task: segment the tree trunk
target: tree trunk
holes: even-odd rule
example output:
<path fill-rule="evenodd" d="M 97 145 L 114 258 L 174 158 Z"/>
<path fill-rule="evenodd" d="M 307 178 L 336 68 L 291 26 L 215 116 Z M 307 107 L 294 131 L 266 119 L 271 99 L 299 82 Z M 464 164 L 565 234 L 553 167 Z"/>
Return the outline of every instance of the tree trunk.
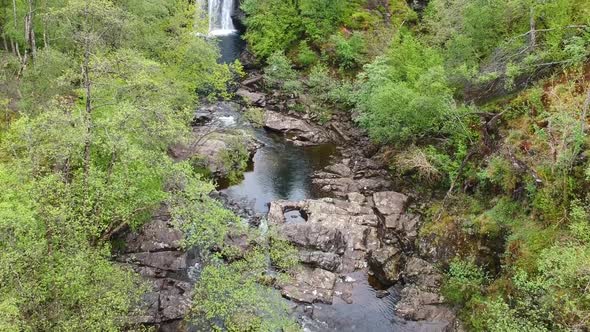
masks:
<path fill-rule="evenodd" d="M 83 165 L 84 177 L 83 181 L 85 202 L 88 198 L 88 194 L 89 190 L 88 186 L 91 156 L 90 153 L 92 141 L 91 137 L 92 133 L 92 89 L 90 77 L 90 47 L 89 24 L 89 8 L 88 0 L 86 0 L 84 13 L 85 17 L 84 38 L 84 50 L 83 73 L 83 78 L 86 97 L 85 110 L 86 133 L 84 151 L 84 163 Z"/>
<path fill-rule="evenodd" d="M 16 0 L 14 0 L 12 1 L 13 9 L 13 13 L 14 25 L 15 31 L 18 31 L 17 15 L 16 4 Z M 23 62 L 23 58 L 21 57 L 19 45 L 17 40 L 14 41 L 14 46 L 15 54 L 18 58 L 21 63 Z"/>
<path fill-rule="evenodd" d="M 6 36 L 4 33 L 2 36 L 3 42 L 3 46 L 4 50 L 8 52 L 9 51 L 9 47 L 7 41 Z"/>
<path fill-rule="evenodd" d="M 534 12 L 534 8 L 532 5 L 530 8 L 530 38 L 529 42 L 530 50 L 533 51 L 536 47 L 536 26 Z"/>
<path fill-rule="evenodd" d="M 25 20 L 26 26 L 25 30 L 26 32 L 26 36 L 25 36 L 28 43 L 29 48 L 31 51 L 31 57 L 34 59 L 36 56 L 36 44 L 34 28 L 33 2 L 33 0 L 28 0 L 29 11 L 27 15 Z"/>
<path fill-rule="evenodd" d="M 48 12 L 47 7 L 47 0 L 44 0 L 43 3 L 43 9 L 44 13 L 42 21 L 43 23 L 43 38 L 44 48 L 48 48 L 49 46 L 49 42 L 47 32 L 47 18 L 46 16 Z"/>

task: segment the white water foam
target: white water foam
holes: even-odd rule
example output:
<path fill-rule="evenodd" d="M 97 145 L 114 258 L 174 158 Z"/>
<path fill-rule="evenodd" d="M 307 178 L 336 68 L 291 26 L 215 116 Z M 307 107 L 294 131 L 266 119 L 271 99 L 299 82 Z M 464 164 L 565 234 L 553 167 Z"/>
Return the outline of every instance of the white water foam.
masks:
<path fill-rule="evenodd" d="M 234 0 L 208 0 L 209 26 L 209 34 L 213 36 L 221 36 L 233 34 L 236 30 L 233 24 L 232 17 L 233 12 L 234 8 Z"/>
<path fill-rule="evenodd" d="M 209 32 L 209 36 L 224 36 L 231 35 L 237 32 L 237 30 L 233 29 L 234 30 L 218 29 L 217 30 L 213 30 Z"/>

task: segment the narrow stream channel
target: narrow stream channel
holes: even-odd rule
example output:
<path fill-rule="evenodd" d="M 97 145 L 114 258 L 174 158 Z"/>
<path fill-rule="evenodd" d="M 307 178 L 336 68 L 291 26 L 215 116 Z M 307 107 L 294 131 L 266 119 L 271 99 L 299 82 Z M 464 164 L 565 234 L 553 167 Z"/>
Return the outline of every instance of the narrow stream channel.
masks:
<path fill-rule="evenodd" d="M 232 185 L 222 180 L 218 182 L 218 189 L 228 196 L 232 201 L 237 202 L 243 207 L 251 209 L 258 214 L 265 215 L 268 211 L 269 203 L 276 200 L 289 200 L 296 201 L 322 197 L 320 193 L 312 184 L 311 177 L 314 172 L 320 170 L 329 164 L 331 158 L 338 155 L 337 145 L 329 144 L 311 147 L 298 147 L 286 141 L 284 137 L 261 129 L 254 129 L 257 140 L 264 144 L 258 149 L 250 163 L 242 181 L 238 184 Z M 394 314 L 394 306 L 397 300 L 395 289 L 390 289 L 390 294 L 381 298 L 377 298 L 378 285 L 370 282 L 370 278 L 365 272 L 359 271 L 351 275 L 356 281 L 353 291 L 351 304 L 344 302 L 339 296 L 335 296 L 333 305 L 321 304 L 306 305 L 302 304 L 296 305 L 295 313 L 304 330 L 309 332 L 332 331 L 418 331 L 414 324 L 397 319 Z M 245 43 L 238 34 L 217 37 L 221 53 L 220 62 L 226 63 L 234 61 L 245 47 Z M 243 125 L 237 113 L 234 119 L 239 127 Z M 421 327 L 420 331 L 429 331 Z"/>

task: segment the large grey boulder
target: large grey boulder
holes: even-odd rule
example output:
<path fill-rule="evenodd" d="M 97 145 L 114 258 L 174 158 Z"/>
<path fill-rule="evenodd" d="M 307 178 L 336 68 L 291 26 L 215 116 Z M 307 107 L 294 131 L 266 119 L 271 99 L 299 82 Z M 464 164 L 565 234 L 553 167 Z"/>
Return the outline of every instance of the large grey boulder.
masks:
<path fill-rule="evenodd" d="M 329 142 L 331 137 L 320 127 L 311 124 L 304 120 L 293 117 L 278 112 L 266 110 L 264 117 L 264 127 L 270 130 L 278 132 L 287 135 L 287 139 L 293 142 L 294 144 L 304 146 L 315 145 Z"/>
<path fill-rule="evenodd" d="M 248 104 L 258 106 L 264 107 L 266 104 L 266 97 L 263 93 L 257 92 L 253 92 L 243 88 L 239 88 L 235 94 L 243 98 Z"/>
<path fill-rule="evenodd" d="M 161 285 L 160 292 L 160 306 L 159 310 L 160 314 L 160 320 L 165 321 L 176 320 L 184 318 L 189 311 L 192 303 L 192 285 L 189 283 L 167 278 L 160 281 Z"/>
<path fill-rule="evenodd" d="M 346 241 L 341 231 L 337 229 L 329 227 L 319 223 L 305 223 L 301 224 L 288 224 L 281 227 L 281 232 L 284 237 L 292 243 L 302 248 L 319 250 L 325 252 L 329 252 L 341 254 L 343 253 L 346 247 Z"/>
<path fill-rule="evenodd" d="M 296 276 L 294 282 L 282 286 L 281 289 L 282 295 L 297 302 L 310 303 L 318 302 L 331 304 L 332 302 L 335 284 L 337 279 L 337 275 L 329 271 L 317 268 L 310 268 L 304 267 Z"/>
<path fill-rule="evenodd" d="M 406 195 L 397 192 L 391 191 L 387 191 L 383 192 L 377 192 L 373 194 L 373 199 L 375 207 L 379 212 L 381 214 L 386 217 L 391 217 L 386 219 L 386 227 L 391 223 L 397 220 L 401 215 L 404 212 L 408 198 Z"/>
<path fill-rule="evenodd" d="M 380 249 L 372 250 L 369 254 L 368 262 L 372 272 L 379 281 L 385 285 L 392 285 L 400 280 L 403 267 L 403 253 L 397 248 L 389 246 Z"/>
<path fill-rule="evenodd" d="M 143 252 L 169 250 L 176 250 L 180 248 L 180 242 L 182 238 L 182 232 L 165 221 L 163 220 L 154 220 L 146 225 L 136 232 L 129 233 L 125 238 L 126 247 L 125 252 Z"/>
<path fill-rule="evenodd" d="M 299 260 L 303 263 L 314 267 L 318 267 L 322 269 L 334 272 L 339 269 L 342 263 L 342 257 L 335 253 L 329 252 L 317 251 L 301 250 L 299 253 Z"/>
<path fill-rule="evenodd" d="M 214 174 L 221 177 L 227 175 L 229 171 L 227 162 L 224 158 L 228 152 L 232 155 L 237 147 L 244 148 L 251 156 L 260 147 L 260 143 L 256 140 L 252 134 L 246 130 L 238 129 L 225 129 L 213 130 L 207 127 L 198 127 L 193 130 L 193 136 L 192 141 L 187 144 L 176 144 L 169 149 L 169 153 L 175 160 L 186 160 L 192 158 L 200 160 L 200 166 L 207 168 Z"/>
<path fill-rule="evenodd" d="M 395 305 L 395 311 L 397 315 L 405 319 L 416 321 L 442 321 L 451 323 L 455 321 L 456 317 L 455 313 L 447 306 L 445 300 L 440 294 L 426 291 L 419 288 L 413 285 L 410 285 L 401 290 L 401 300 Z"/>
<path fill-rule="evenodd" d="M 443 275 L 430 263 L 418 257 L 409 257 L 407 260 L 403 274 L 403 277 L 406 283 L 411 283 L 424 290 L 433 290 L 437 291 L 441 286 L 443 279 Z"/>

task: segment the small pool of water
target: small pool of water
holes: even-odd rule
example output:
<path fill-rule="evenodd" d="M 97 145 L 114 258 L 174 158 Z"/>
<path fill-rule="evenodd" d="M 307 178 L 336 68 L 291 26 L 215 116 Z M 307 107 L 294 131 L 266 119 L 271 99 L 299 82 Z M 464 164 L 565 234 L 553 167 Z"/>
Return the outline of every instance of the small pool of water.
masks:
<path fill-rule="evenodd" d="M 241 52 L 246 48 L 246 42 L 242 38 L 240 34 L 236 32 L 237 33 L 233 33 L 215 36 L 219 47 L 221 56 L 218 60 L 219 63 L 231 63 L 240 57 Z"/>
<path fill-rule="evenodd" d="M 311 179 L 312 174 L 328 165 L 331 157 L 337 153 L 336 146 L 331 144 L 309 147 L 298 147 L 286 141 L 282 136 L 259 129 L 257 133 L 257 139 L 265 145 L 257 150 L 242 180 L 239 184 L 231 186 L 222 180 L 218 181 L 218 188 L 235 201 L 241 202 L 258 213 L 263 214 L 268 213 L 268 203 L 277 200 L 291 200 L 296 201 L 319 197 L 320 193 L 313 185 Z"/>
<path fill-rule="evenodd" d="M 364 272 L 359 271 L 348 276 L 355 280 L 354 287 L 352 293 L 352 303 L 347 303 L 337 296 L 334 297 L 334 301 L 332 305 L 322 304 L 314 304 L 312 312 L 308 311 L 300 314 L 298 319 L 301 321 L 304 331 L 310 332 L 339 331 L 337 332 L 370 331 L 415 331 L 405 326 L 404 322 L 396 320 L 393 315 L 395 304 L 397 300 L 394 289 L 390 289 L 391 293 L 381 298 L 377 297 L 377 290 L 384 290 L 378 282 L 374 282 L 373 279 Z"/>

